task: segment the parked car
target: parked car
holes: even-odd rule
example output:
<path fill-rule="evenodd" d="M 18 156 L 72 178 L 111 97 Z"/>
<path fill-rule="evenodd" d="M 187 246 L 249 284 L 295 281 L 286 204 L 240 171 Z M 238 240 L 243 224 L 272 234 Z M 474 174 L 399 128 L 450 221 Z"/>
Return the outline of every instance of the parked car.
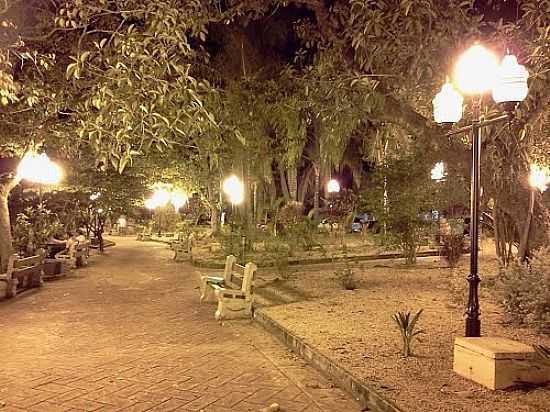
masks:
<path fill-rule="evenodd" d="M 351 233 L 358 233 L 362 231 L 365 226 L 368 229 L 372 229 L 376 223 L 376 219 L 371 215 L 367 213 L 359 213 L 361 214 L 356 214 L 352 222 L 351 227 Z"/>

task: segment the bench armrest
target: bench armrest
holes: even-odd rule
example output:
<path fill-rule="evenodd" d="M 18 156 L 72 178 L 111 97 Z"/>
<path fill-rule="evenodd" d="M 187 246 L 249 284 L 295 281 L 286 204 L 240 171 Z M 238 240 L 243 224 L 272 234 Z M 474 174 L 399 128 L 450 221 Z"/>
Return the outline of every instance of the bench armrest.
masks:
<path fill-rule="evenodd" d="M 223 287 L 216 284 L 211 285 L 215 291 L 216 295 L 216 296 L 220 297 L 237 298 L 242 298 L 246 297 L 246 293 L 244 291 L 240 290 L 228 289 Z"/>
<path fill-rule="evenodd" d="M 224 283 L 224 279 L 223 277 L 209 276 L 202 276 L 201 279 L 204 279 L 205 282 L 209 284 L 222 284 Z"/>

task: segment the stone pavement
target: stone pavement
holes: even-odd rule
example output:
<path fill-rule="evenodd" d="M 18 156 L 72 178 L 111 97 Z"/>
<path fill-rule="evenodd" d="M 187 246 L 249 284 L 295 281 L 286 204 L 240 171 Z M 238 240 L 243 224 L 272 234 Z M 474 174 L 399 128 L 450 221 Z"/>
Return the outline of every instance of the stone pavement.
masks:
<path fill-rule="evenodd" d="M 225 322 L 222 326 L 213 319 L 213 305 L 198 305 L 198 275 L 189 264 L 172 262 L 170 252 L 165 245 L 114 237 L 118 246 L 108 249 L 106 256 L 93 256 L 88 267 L 76 270 L 64 278 L 47 283 L 42 290 L 25 292 L 14 299 L 0 302 L 0 412 L 23 411 L 205 411 L 209 412 L 258 411 L 274 402 L 281 404 L 281 412 L 353 412 L 361 410 L 356 403 L 285 349 L 257 326 L 248 321 Z"/>

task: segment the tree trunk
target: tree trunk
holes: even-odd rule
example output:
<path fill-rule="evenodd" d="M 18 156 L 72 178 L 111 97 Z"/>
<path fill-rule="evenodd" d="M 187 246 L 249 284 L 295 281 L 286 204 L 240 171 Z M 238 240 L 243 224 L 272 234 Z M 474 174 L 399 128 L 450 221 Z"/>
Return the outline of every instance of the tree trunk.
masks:
<path fill-rule="evenodd" d="M 219 234 L 220 228 L 220 212 L 218 207 L 214 203 L 214 205 L 210 204 L 211 222 L 211 227 L 212 235 L 214 236 L 218 234 Z"/>
<path fill-rule="evenodd" d="M 8 203 L 8 197 L 11 190 L 15 185 L 15 182 L 12 180 L 7 182 L 3 182 L 0 186 L 0 273 L 5 273 L 7 269 L 7 266 L 10 255 L 13 254 L 13 246 L 10 222 L 10 217 Z"/>
<path fill-rule="evenodd" d="M 316 165 L 314 167 L 315 176 L 314 191 L 314 202 L 315 216 L 317 217 L 319 216 L 320 200 L 320 169 L 321 168 Z"/>
<path fill-rule="evenodd" d="M 297 173 L 297 168 L 298 167 L 294 166 L 287 170 L 288 182 L 290 198 L 294 201 L 298 201 L 297 193 L 298 195 Z"/>
<path fill-rule="evenodd" d="M 280 183 L 283 195 L 286 201 L 290 200 L 291 198 L 288 187 L 286 178 L 285 173 L 281 165 L 279 163 L 278 167 L 280 179 Z"/>
<path fill-rule="evenodd" d="M 313 173 L 314 169 L 315 168 L 309 168 L 305 174 L 304 175 L 303 179 L 301 179 L 301 184 L 299 194 L 299 199 L 298 199 L 300 203 L 304 203 L 305 202 L 305 198 L 311 183 L 311 177 Z"/>
<path fill-rule="evenodd" d="M 216 179 L 212 178 L 210 183 L 207 188 L 208 201 L 208 205 L 210 209 L 211 218 L 210 223 L 212 234 L 214 236 L 220 233 L 220 210 L 217 203 L 217 199 L 218 195 L 214 189 L 214 185 L 213 184 Z"/>
<path fill-rule="evenodd" d="M 529 242 L 529 236 L 534 209 L 535 197 L 535 189 L 530 189 L 530 200 L 529 207 L 526 219 L 521 236 L 519 245 L 518 250 L 518 254 L 517 258 L 520 263 L 525 262 L 529 250 L 528 246 Z"/>

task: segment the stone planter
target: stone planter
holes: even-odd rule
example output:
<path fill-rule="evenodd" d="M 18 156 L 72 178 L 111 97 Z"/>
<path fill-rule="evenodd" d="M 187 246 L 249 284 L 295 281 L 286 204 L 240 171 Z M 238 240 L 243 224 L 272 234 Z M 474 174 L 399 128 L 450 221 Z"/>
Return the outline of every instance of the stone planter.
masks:
<path fill-rule="evenodd" d="M 44 273 L 45 277 L 51 277 L 60 275 L 64 273 L 64 271 L 63 262 L 60 261 L 56 259 L 45 259 L 44 264 Z"/>

